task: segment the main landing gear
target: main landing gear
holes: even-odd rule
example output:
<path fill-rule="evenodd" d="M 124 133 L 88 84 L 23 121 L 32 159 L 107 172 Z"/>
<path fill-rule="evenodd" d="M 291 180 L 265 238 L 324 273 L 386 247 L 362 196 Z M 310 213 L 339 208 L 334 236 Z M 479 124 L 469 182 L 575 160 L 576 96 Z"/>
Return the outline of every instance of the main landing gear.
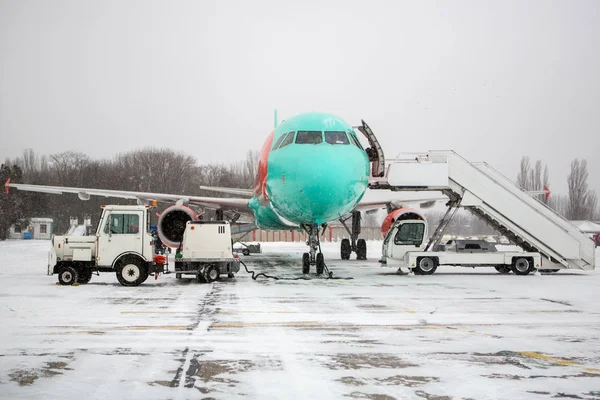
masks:
<path fill-rule="evenodd" d="M 325 268 L 324 257 L 320 250 L 319 236 L 318 225 L 303 225 L 302 227 L 307 233 L 309 237 L 308 238 L 307 244 L 309 247 L 309 253 L 304 253 L 302 261 L 302 270 L 303 274 L 309 274 L 311 265 L 316 265 L 316 272 L 318 276 L 323 273 Z"/>
<path fill-rule="evenodd" d="M 361 232 L 361 215 L 359 211 L 353 211 L 350 216 L 345 218 L 340 218 L 340 221 L 350 235 L 351 239 L 343 239 L 341 243 L 341 260 L 349 260 L 352 252 L 355 252 L 357 256 L 357 260 L 367 260 L 367 254 L 366 241 L 363 239 L 358 239 Z M 350 230 L 346 224 L 346 221 L 352 217 L 352 229 Z"/>

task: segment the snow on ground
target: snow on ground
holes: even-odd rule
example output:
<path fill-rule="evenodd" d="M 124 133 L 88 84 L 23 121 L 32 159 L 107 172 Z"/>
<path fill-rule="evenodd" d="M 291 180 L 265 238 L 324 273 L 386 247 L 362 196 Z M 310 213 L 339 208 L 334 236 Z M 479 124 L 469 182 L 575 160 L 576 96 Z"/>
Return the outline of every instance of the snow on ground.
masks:
<path fill-rule="evenodd" d="M 369 261 L 340 261 L 337 244 L 324 244 L 325 259 L 336 277 L 354 278 L 330 280 L 311 274 L 311 280 L 253 280 L 246 272 L 213 284 L 199 284 L 192 280 L 178 281 L 171 274 L 133 288 L 121 287 L 112 273 L 93 277 L 91 283 L 74 288 L 55 285 L 56 277 L 45 276 L 49 242 L 31 241 L 0 242 L 3 282 L 0 288 L 0 399 L 200 399 L 308 399 L 352 398 L 361 399 L 548 399 L 558 397 L 600 399 L 600 273 L 563 271 L 552 275 L 518 276 L 498 274 L 490 269 L 441 268 L 432 276 L 397 275 L 393 269 L 379 266 L 380 242 L 369 242 Z M 302 244 L 263 243 L 263 254 L 244 257 L 250 269 L 291 278 L 299 277 Z"/>

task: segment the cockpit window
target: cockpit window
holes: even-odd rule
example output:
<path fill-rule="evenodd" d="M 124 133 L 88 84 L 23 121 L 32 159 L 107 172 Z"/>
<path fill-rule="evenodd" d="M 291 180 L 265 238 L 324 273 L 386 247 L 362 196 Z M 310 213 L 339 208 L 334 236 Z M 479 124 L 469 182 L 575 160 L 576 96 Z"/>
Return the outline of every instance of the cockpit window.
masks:
<path fill-rule="evenodd" d="M 325 135 L 325 141 L 330 144 L 349 144 L 349 141 L 347 137 L 345 132 L 341 131 L 337 132 L 335 131 L 331 131 L 327 132 L 326 130 Z"/>
<path fill-rule="evenodd" d="M 272 150 L 277 149 L 283 140 L 286 138 L 287 134 L 282 134 L 275 143 L 272 147 Z"/>
<path fill-rule="evenodd" d="M 362 146 L 358 140 L 355 136 L 354 134 L 350 133 L 349 132 L 349 136 L 354 145 L 355 145 L 362 150 L 364 150 Z"/>
<path fill-rule="evenodd" d="M 286 137 L 281 144 L 279 148 L 282 148 L 292 143 L 294 139 L 294 132 L 289 132 Z"/>
<path fill-rule="evenodd" d="M 322 132 L 320 131 L 298 131 L 295 144 L 317 144 L 322 143 Z"/>

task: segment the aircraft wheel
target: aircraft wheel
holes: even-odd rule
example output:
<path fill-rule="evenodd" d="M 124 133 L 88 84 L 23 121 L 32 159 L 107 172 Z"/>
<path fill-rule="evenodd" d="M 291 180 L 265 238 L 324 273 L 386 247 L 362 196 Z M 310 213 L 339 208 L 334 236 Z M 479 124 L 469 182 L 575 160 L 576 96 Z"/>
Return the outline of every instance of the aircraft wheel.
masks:
<path fill-rule="evenodd" d="M 302 273 L 304 274 L 308 274 L 310 270 L 310 257 L 308 253 L 304 253 L 303 255 L 302 264 Z"/>
<path fill-rule="evenodd" d="M 436 271 L 437 267 L 435 259 L 428 257 L 423 257 L 417 260 L 417 266 L 413 268 L 413 272 L 417 275 L 431 275 Z"/>
<path fill-rule="evenodd" d="M 511 269 L 509 266 L 503 265 L 497 265 L 499 266 L 495 266 L 495 268 L 498 272 L 502 274 L 506 274 L 510 273 Z"/>
<path fill-rule="evenodd" d="M 78 274 L 76 269 L 70 266 L 64 266 L 59 269 L 58 274 L 58 279 L 60 284 L 69 286 L 78 281 Z"/>
<path fill-rule="evenodd" d="M 213 265 L 208 267 L 205 273 L 205 278 L 208 283 L 214 282 L 215 281 L 219 279 L 220 275 L 219 267 L 217 266 Z"/>
<path fill-rule="evenodd" d="M 349 260 L 352 251 L 349 239 L 343 239 L 341 242 L 341 259 L 344 260 Z"/>
<path fill-rule="evenodd" d="M 316 257 L 316 271 L 317 275 L 321 275 L 324 271 L 324 267 L 325 265 L 324 261 L 324 257 L 322 253 L 318 253 Z"/>
<path fill-rule="evenodd" d="M 357 244 L 357 259 L 360 260 L 366 260 L 367 258 L 367 252 L 366 241 L 363 239 L 358 239 Z"/>
<path fill-rule="evenodd" d="M 512 267 L 512 271 L 517 275 L 525 275 L 529 274 L 530 270 L 530 263 L 528 259 L 523 257 L 521 257 L 513 260 Z"/>

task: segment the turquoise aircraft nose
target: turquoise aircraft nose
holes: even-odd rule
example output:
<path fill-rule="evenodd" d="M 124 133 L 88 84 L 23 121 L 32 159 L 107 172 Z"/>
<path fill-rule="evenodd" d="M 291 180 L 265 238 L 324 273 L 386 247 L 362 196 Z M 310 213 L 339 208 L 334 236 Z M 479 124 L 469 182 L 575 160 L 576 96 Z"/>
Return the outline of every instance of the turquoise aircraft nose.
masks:
<path fill-rule="evenodd" d="M 353 146 L 305 145 L 296 145 L 286 156 L 285 161 L 280 165 L 275 157 L 271 158 L 267 179 L 267 189 L 272 206 L 278 215 L 295 224 L 319 224 L 335 220 L 351 211 L 362 197 L 367 187 L 369 170 L 368 162 L 363 151 Z"/>

